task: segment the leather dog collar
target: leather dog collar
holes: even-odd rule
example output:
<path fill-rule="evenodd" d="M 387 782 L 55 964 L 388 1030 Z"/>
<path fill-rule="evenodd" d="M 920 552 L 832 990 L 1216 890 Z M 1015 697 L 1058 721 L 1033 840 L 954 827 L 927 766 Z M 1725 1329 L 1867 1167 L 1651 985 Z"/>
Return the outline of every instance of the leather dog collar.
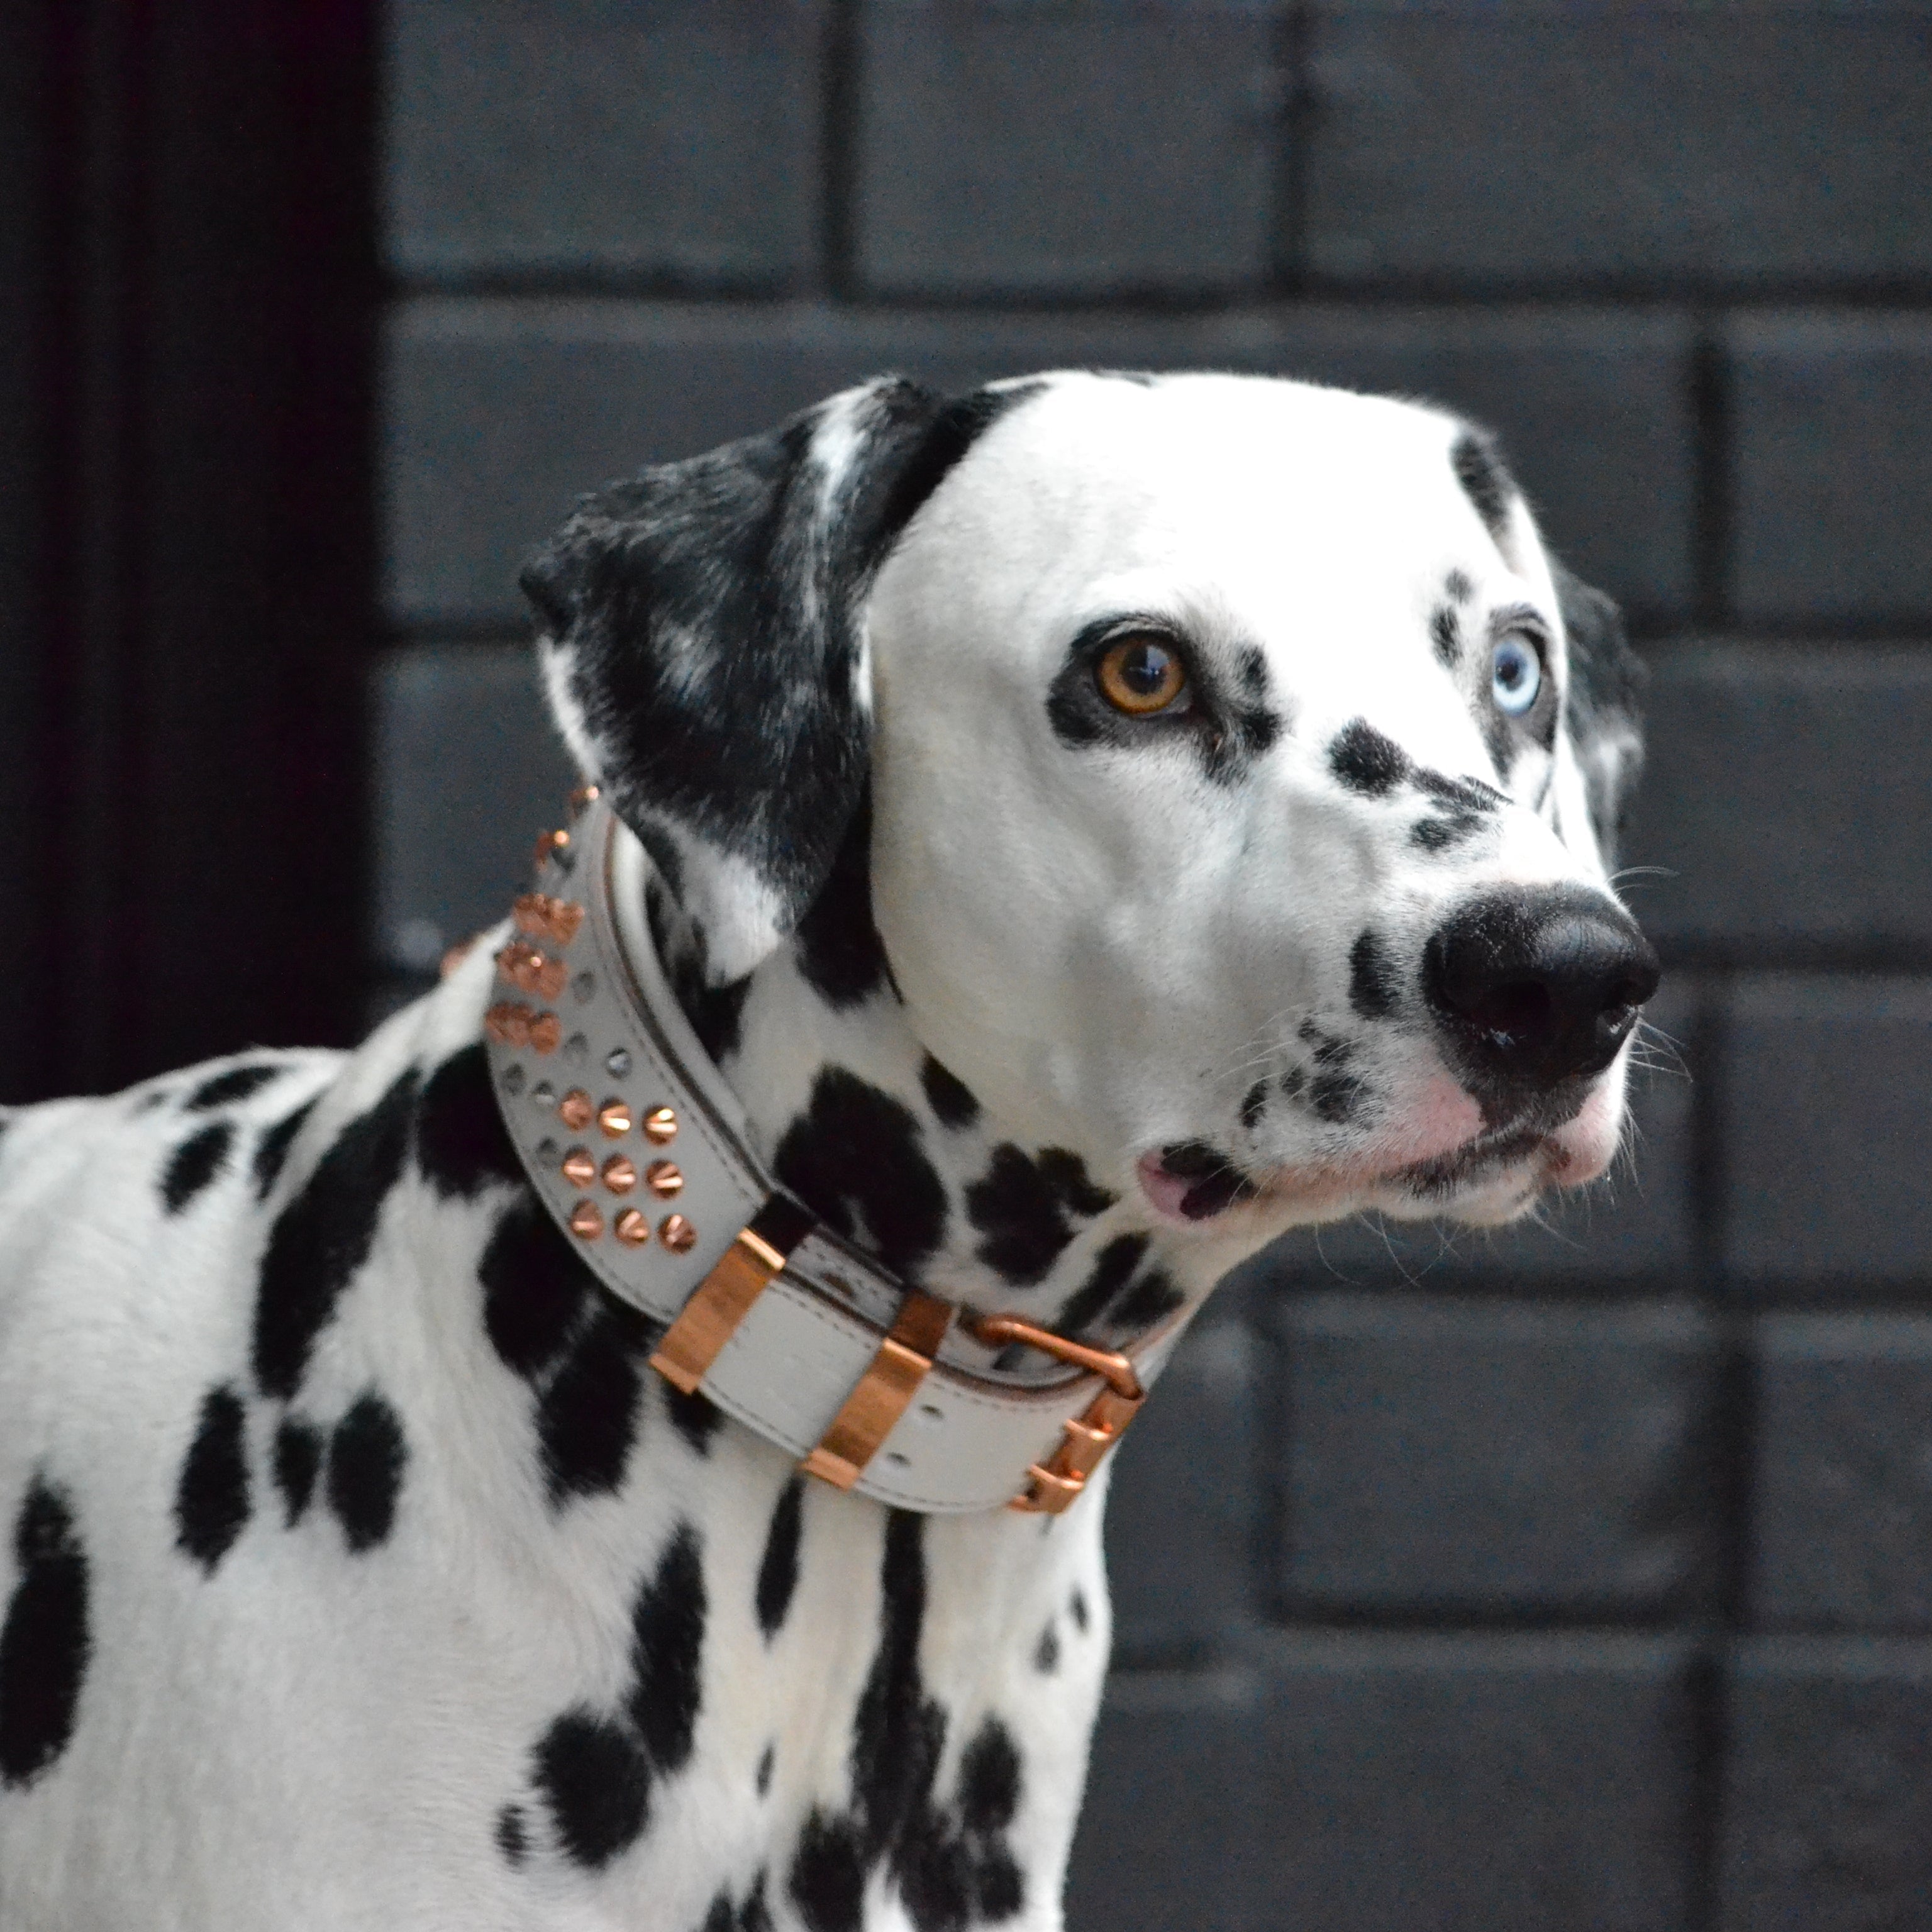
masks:
<path fill-rule="evenodd" d="M 512 932 L 495 956 L 498 977 L 510 991 L 489 1007 L 484 1024 L 493 1086 L 511 1138 L 537 1192 L 576 1250 L 610 1291 L 665 1328 L 652 1364 L 683 1393 L 698 1391 L 832 1485 L 917 1512 L 954 1514 L 1000 1506 L 1057 1514 L 1073 1502 L 1137 1409 L 1187 1319 L 1183 1310 L 1119 1353 L 1088 1348 L 1013 1316 L 980 1316 L 902 1282 L 780 1190 L 750 1150 L 743 1112 L 665 985 L 652 946 L 626 943 L 614 909 L 621 892 L 641 904 L 645 856 L 592 788 L 574 796 L 574 823 L 538 842 L 537 890 L 516 901 Z"/>

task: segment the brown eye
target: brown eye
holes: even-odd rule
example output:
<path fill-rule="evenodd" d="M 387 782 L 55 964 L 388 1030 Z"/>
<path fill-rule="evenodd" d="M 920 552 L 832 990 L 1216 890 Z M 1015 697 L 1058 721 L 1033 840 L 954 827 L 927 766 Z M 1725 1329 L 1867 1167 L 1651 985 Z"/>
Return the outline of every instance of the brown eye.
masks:
<path fill-rule="evenodd" d="M 1096 667 L 1096 680 L 1102 696 L 1118 710 L 1132 716 L 1148 716 L 1170 708 L 1187 690 L 1187 678 L 1178 656 L 1161 639 L 1148 634 L 1136 634 L 1118 638 L 1108 646 Z"/>

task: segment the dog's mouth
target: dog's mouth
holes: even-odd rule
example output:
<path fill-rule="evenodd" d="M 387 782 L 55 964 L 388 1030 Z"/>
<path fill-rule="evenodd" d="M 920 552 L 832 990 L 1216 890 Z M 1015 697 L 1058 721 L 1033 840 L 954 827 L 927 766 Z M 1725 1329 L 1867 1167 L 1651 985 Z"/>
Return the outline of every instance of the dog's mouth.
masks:
<path fill-rule="evenodd" d="M 1455 1198 L 1527 1169 L 1535 1174 L 1537 1186 L 1564 1181 L 1571 1157 L 1544 1123 L 1486 1131 L 1444 1154 L 1391 1167 L 1361 1161 L 1283 1170 L 1260 1179 L 1244 1170 L 1226 1152 L 1202 1141 L 1173 1143 L 1143 1154 L 1137 1163 L 1138 1179 L 1149 1201 L 1165 1217 L 1192 1223 L 1206 1222 L 1246 1204 L 1307 1209 L 1340 1208 L 1370 1192 L 1395 1190 L 1415 1202 L 1436 1208 L 1448 1205 Z"/>

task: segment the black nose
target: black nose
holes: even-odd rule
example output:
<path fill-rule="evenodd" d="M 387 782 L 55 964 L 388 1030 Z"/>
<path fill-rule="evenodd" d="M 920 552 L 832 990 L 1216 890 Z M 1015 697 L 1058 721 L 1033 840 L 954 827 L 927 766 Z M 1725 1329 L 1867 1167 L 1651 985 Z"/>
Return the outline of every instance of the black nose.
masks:
<path fill-rule="evenodd" d="M 1432 936 L 1424 952 L 1424 986 L 1464 1073 L 1480 1083 L 1520 1094 L 1547 1090 L 1567 1078 L 1594 1074 L 1608 1066 L 1634 1028 L 1640 1007 L 1655 992 L 1660 971 L 1654 952 L 1628 916 L 1604 893 L 1574 886 L 1499 890 L 1460 907 Z"/>

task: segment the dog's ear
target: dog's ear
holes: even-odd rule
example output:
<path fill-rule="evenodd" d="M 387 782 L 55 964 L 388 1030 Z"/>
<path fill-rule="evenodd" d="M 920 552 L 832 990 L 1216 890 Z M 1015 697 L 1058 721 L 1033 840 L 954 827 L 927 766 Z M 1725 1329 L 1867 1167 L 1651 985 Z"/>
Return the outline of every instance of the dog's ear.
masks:
<path fill-rule="evenodd" d="M 1627 812 L 1643 762 L 1642 700 L 1648 676 L 1646 669 L 1628 643 L 1620 610 L 1612 598 L 1577 578 L 1552 556 L 1552 575 L 1568 645 L 1569 681 L 1564 719 L 1581 770 L 1593 830 L 1606 866 L 1613 866 Z"/>
<path fill-rule="evenodd" d="M 866 788 L 872 701 L 863 607 L 878 568 L 906 524 L 974 440 L 1021 392 L 985 390 L 950 403 L 910 381 L 886 376 L 840 394 L 773 430 L 687 460 L 658 466 L 586 498 L 520 579 L 541 620 L 540 652 L 550 700 L 572 752 L 647 848 L 703 940 L 706 979 L 720 986 L 742 977 L 794 928 L 824 881 Z"/>

